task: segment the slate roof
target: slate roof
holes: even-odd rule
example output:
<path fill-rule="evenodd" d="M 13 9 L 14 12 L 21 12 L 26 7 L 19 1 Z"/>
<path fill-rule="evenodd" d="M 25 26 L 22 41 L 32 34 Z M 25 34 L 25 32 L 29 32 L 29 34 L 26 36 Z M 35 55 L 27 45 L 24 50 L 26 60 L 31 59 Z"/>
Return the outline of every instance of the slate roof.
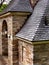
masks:
<path fill-rule="evenodd" d="M 49 1 L 49 0 L 39 0 L 39 1 L 35 7 L 33 12 L 31 16 L 30 16 L 28 20 L 21 30 L 15 35 L 18 37 L 23 38 L 27 40 L 34 41 L 36 41 L 39 40 L 37 41 L 42 40 L 48 40 L 49 38 L 49 26 L 45 26 L 44 23 L 44 17 L 46 14 L 47 11 L 48 13 L 49 5 L 48 7 Z"/>
<path fill-rule="evenodd" d="M 45 24 L 45 17 L 43 17 L 37 30 L 34 37 L 34 40 L 49 40 L 49 23 L 46 25 Z M 47 17 L 47 21 L 49 22 L 49 4 L 48 3 L 47 8 L 45 12 L 45 16 Z"/>
<path fill-rule="evenodd" d="M 16 11 L 17 13 L 17 11 L 24 12 L 30 12 L 30 13 L 34 10 L 32 8 L 29 0 L 12 0 L 7 7 L 7 8 L 4 9 L 2 13 L 3 14 L 4 13 Z"/>

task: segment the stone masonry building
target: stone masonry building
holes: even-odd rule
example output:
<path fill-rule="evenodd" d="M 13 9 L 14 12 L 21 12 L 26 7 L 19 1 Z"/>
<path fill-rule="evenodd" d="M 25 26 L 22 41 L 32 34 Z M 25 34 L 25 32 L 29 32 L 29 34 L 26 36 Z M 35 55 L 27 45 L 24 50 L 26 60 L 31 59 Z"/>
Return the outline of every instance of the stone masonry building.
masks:
<path fill-rule="evenodd" d="M 7 7 L 7 8 L 4 9 L 0 14 L 0 56 L 5 59 L 3 59 L 4 63 L 1 64 L 8 65 L 49 65 L 49 0 L 12 0 Z"/>

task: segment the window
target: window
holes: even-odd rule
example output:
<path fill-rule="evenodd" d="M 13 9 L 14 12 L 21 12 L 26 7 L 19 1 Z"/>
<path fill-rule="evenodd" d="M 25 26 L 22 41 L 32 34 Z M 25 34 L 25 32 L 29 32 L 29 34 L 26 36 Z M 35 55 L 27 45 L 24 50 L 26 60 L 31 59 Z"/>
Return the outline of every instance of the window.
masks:
<path fill-rule="evenodd" d="M 6 20 L 3 20 L 2 27 L 2 55 L 8 58 L 8 34 L 7 31 L 8 33 L 8 28 Z"/>

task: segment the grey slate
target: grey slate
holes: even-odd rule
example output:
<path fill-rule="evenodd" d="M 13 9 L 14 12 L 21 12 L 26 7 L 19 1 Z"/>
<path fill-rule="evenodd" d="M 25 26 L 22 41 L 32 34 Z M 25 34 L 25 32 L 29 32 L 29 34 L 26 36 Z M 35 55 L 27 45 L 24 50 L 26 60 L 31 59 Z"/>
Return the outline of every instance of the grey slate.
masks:
<path fill-rule="evenodd" d="M 45 17 L 44 17 L 43 17 L 40 23 L 39 28 L 38 28 L 34 37 L 34 40 L 37 40 L 35 41 L 40 40 L 49 40 L 49 22 L 47 26 L 46 24 L 45 26 Z M 47 20 L 48 23 L 49 21 L 49 5 L 48 3 L 47 5 L 47 9 L 46 7 L 45 15 L 43 16 L 46 16 Z M 49 3 L 49 1 L 47 2 Z"/>
<path fill-rule="evenodd" d="M 40 0 L 35 7 L 33 12 L 32 14 L 24 26 L 23 26 L 23 28 L 16 34 L 16 36 L 31 41 L 41 40 L 42 39 L 42 40 L 45 39 L 46 40 L 46 39 L 49 39 L 49 35 L 48 34 L 49 34 L 48 30 L 49 31 L 49 27 L 46 27 L 46 26 L 45 27 L 43 26 L 44 23 L 42 21 L 44 21 L 44 16 L 45 16 L 45 13 L 48 7 L 47 7 L 49 3 L 49 0 Z M 47 33 L 48 33 L 48 34 Z M 45 35 L 46 34 L 46 35 Z"/>
<path fill-rule="evenodd" d="M 33 9 L 32 8 L 29 0 L 19 0 L 18 4 L 16 5 L 14 6 L 16 7 L 11 8 L 11 12 L 12 10 L 15 11 L 23 11 L 28 12 L 32 12 Z"/>
<path fill-rule="evenodd" d="M 6 9 L 3 10 L 2 15 L 4 13 L 11 12 L 15 11 L 16 12 L 20 12 L 18 11 L 23 12 L 30 12 L 30 13 L 34 10 L 32 8 L 29 0 L 12 0 L 9 4 Z"/>

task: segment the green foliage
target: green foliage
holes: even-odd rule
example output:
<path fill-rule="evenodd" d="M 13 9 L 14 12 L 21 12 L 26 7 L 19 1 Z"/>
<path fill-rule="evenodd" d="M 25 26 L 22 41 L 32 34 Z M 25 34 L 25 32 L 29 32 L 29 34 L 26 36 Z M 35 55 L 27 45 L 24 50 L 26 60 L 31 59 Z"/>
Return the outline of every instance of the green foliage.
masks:
<path fill-rule="evenodd" d="M 4 4 L 0 7 L 0 12 L 2 12 L 7 6 L 8 5 Z"/>

